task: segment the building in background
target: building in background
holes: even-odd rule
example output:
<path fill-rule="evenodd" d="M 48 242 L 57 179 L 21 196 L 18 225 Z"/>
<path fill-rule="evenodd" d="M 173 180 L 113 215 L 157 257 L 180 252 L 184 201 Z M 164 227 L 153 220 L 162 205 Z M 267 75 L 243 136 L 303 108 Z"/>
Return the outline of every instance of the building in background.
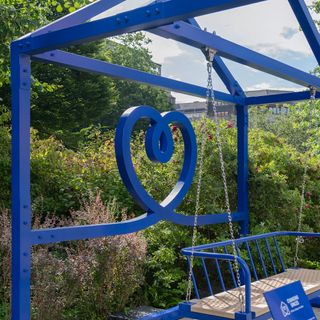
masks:
<path fill-rule="evenodd" d="M 185 103 L 181 103 L 175 104 L 174 108 L 179 111 L 185 114 L 190 120 L 199 119 L 203 113 L 207 111 L 206 101 L 194 101 L 196 102 Z M 219 118 L 230 119 L 234 118 L 236 114 L 235 105 L 224 102 L 217 101 L 216 103 L 217 109 L 217 113 Z M 244 92 L 248 97 L 268 95 L 286 93 L 290 93 L 290 91 L 276 90 L 272 90 L 269 89 L 265 90 L 257 90 Z M 268 104 L 267 107 L 272 110 L 272 113 L 276 115 L 283 114 L 288 114 L 288 109 L 287 104 Z"/>

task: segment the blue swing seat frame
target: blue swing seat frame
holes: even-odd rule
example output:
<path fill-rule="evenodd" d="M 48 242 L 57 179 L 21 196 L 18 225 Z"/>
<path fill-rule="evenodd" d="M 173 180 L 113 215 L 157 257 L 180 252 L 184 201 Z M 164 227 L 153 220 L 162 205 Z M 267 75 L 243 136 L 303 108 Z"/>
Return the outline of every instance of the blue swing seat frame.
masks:
<path fill-rule="evenodd" d="M 295 232 L 289 231 L 285 232 L 274 232 L 239 238 L 235 240 L 236 249 L 238 254 L 237 259 L 240 267 L 241 281 L 245 295 L 245 311 L 236 313 L 234 319 L 239 320 L 249 320 L 253 319 L 266 320 L 271 318 L 270 311 L 257 317 L 251 309 L 251 285 L 252 281 L 262 280 L 274 275 L 281 274 L 293 266 L 286 267 L 281 252 L 278 238 L 288 237 L 319 238 L 320 233 Z M 192 271 L 192 278 L 196 299 L 206 298 L 207 294 L 201 295 L 202 290 L 199 285 L 206 286 L 205 292 L 212 296 L 214 294 L 227 291 L 227 283 L 231 284 L 232 287 L 237 288 L 237 284 L 232 266 L 235 257 L 227 252 L 232 252 L 231 248 L 232 242 L 230 239 L 225 241 L 202 245 L 194 247 L 194 251 L 190 248 L 182 249 L 182 253 L 187 259 L 190 266 L 190 257 L 193 253 L 196 260 L 199 259 L 199 264 L 195 260 L 195 265 L 199 265 L 202 272 L 198 272 L 198 276 Z M 152 315 L 144 317 L 143 320 L 159 319 L 164 320 L 187 318 L 196 319 L 221 320 L 230 319 L 230 318 L 196 312 L 192 311 L 192 306 L 196 301 L 184 302 L 178 306 Z M 319 307 L 319 300 L 320 290 L 317 290 L 307 295 L 313 306 Z M 218 288 L 214 291 L 213 284 L 212 271 L 208 266 L 208 261 L 211 261 L 215 268 L 216 283 Z M 224 261 L 227 266 L 228 272 L 227 277 L 223 274 L 221 263 Z M 253 250 L 258 257 L 258 261 L 254 261 Z"/>
<path fill-rule="evenodd" d="M 32 263 L 32 246 L 125 234 L 142 230 L 162 220 L 169 220 L 181 225 L 193 226 L 193 216 L 174 216 L 168 211 L 160 215 L 147 213 L 133 220 L 118 223 L 35 230 L 32 226 L 32 219 L 30 165 L 30 103 L 32 80 L 31 62 L 41 62 L 120 79 L 133 81 L 199 97 L 205 98 L 207 89 L 203 87 L 90 58 L 74 54 L 61 50 L 70 46 L 117 35 L 144 30 L 198 48 L 204 52 L 210 47 L 216 51 L 212 65 L 229 93 L 215 91 L 215 99 L 234 104 L 237 112 L 238 165 L 237 172 L 237 210 L 231 214 L 233 221 L 239 223 L 242 236 L 249 234 L 248 177 L 248 107 L 254 105 L 306 100 L 310 98 L 309 87 L 317 89 L 316 98 L 320 98 L 320 78 L 302 71 L 201 29 L 194 17 L 259 3 L 268 0 L 202 0 L 196 1 L 174 0 L 159 0 L 139 8 L 95 20 L 89 20 L 125 1 L 123 0 L 99 0 L 11 43 L 12 126 L 12 320 L 29 320 L 31 316 L 30 295 L 30 287 Z M 307 89 L 300 92 L 279 94 L 270 96 L 247 97 L 239 84 L 228 69 L 222 58 L 231 60 L 303 86 Z M 320 36 L 304 0 L 288 0 L 315 57 L 320 65 Z M 228 221 L 227 214 L 208 213 L 199 218 L 199 225 L 206 225 L 224 223 Z"/>

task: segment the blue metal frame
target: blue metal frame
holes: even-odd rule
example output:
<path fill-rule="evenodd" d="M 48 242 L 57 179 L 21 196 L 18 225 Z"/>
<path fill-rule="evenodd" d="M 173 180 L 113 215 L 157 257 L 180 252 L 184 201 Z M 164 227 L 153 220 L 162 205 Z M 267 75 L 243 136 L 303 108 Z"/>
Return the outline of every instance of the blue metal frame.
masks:
<path fill-rule="evenodd" d="M 248 189 L 248 105 L 309 99 L 309 91 L 270 96 L 246 97 L 242 89 L 220 57 L 223 57 L 308 87 L 320 88 L 320 80 L 316 77 L 286 65 L 202 30 L 193 17 L 197 16 L 261 2 L 267 0 L 207 0 L 195 1 L 175 0 L 157 1 L 146 6 L 99 20 L 88 22 L 91 18 L 124 1 L 125 0 L 98 0 L 92 4 L 13 42 L 11 46 L 12 116 L 12 308 L 14 320 L 30 320 L 30 297 L 31 249 L 33 245 L 72 240 L 77 240 L 129 233 L 144 229 L 162 220 L 168 220 L 178 224 L 189 226 L 193 225 L 193 216 L 179 215 L 173 212 L 174 206 L 168 210 L 161 209 L 161 214 L 150 213 L 150 206 L 145 206 L 148 212 L 144 215 L 132 220 L 111 224 L 91 225 L 39 230 L 32 230 L 31 223 L 30 172 L 30 118 L 31 60 L 53 63 L 80 70 L 143 83 L 205 98 L 206 92 L 205 88 L 128 68 L 57 50 L 75 43 L 80 43 L 124 33 L 145 30 L 186 43 L 200 49 L 205 53 L 207 47 L 218 50 L 213 62 L 214 68 L 230 93 L 215 92 L 216 99 L 236 104 L 238 129 L 238 210 L 232 214 L 233 220 L 240 223 L 242 234 L 249 234 Z M 288 0 L 318 61 L 320 53 L 319 34 L 303 1 L 299 0 Z M 199 217 L 199 225 L 217 224 L 227 222 L 227 213 L 203 215 Z M 178 309 L 165 313 L 165 319 L 173 319 Z M 244 315 L 237 315 L 239 319 Z M 218 257 L 216 263 L 219 267 Z"/>

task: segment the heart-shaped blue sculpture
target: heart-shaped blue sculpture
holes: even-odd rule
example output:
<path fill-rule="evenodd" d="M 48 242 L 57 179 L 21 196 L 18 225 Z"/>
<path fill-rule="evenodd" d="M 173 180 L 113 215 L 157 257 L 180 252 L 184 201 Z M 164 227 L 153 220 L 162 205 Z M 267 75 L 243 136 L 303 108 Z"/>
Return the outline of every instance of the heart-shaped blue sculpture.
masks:
<path fill-rule="evenodd" d="M 138 204 L 149 214 L 160 214 L 162 219 L 170 219 L 170 215 L 177 215 L 174 211 L 179 205 L 188 191 L 193 180 L 196 167 L 197 157 L 197 147 L 195 134 L 192 126 L 188 118 L 181 113 L 174 111 L 160 114 L 156 109 L 148 106 L 132 107 L 125 111 L 121 117 L 116 130 L 115 143 L 115 149 L 118 166 L 121 177 L 128 190 Z M 171 159 L 174 151 L 174 144 L 169 124 L 175 124 L 181 131 L 184 143 L 184 160 L 180 176 L 175 186 L 168 196 L 159 204 L 152 197 L 144 188 L 136 175 L 132 160 L 130 144 L 131 136 L 134 125 L 141 119 L 149 119 L 150 123 L 146 133 L 145 142 L 146 153 L 151 161 L 165 163 Z"/>

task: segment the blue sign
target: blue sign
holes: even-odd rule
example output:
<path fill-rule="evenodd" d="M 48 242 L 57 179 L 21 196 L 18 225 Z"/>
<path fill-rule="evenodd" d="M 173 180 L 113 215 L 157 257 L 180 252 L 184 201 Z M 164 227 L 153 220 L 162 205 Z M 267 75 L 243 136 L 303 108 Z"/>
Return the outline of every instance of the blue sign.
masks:
<path fill-rule="evenodd" d="M 297 281 L 292 283 L 271 291 L 264 293 L 265 298 L 269 307 L 273 320 L 317 320 L 307 296 L 306 295 L 300 281 Z"/>

